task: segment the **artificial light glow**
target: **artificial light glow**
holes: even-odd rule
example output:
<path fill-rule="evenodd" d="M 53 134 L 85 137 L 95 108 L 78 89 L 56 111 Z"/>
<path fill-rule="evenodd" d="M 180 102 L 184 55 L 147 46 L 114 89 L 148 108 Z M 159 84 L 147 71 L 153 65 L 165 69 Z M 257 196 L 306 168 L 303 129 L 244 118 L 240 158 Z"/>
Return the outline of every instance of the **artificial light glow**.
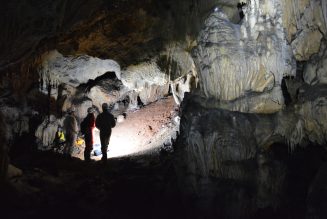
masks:
<path fill-rule="evenodd" d="M 154 149 L 155 147 L 159 147 L 159 145 L 153 146 L 153 143 L 152 145 L 148 144 L 141 145 L 137 143 L 139 139 L 134 139 L 123 133 L 114 128 L 112 131 L 112 133 L 109 144 L 108 149 L 108 158 L 121 157 L 130 155 L 135 154 L 140 154 L 150 149 Z M 94 133 L 95 138 L 94 141 L 94 145 L 101 145 L 100 140 L 99 134 L 99 130 L 95 128 Z M 101 156 L 97 156 L 96 159 L 101 159 Z"/>

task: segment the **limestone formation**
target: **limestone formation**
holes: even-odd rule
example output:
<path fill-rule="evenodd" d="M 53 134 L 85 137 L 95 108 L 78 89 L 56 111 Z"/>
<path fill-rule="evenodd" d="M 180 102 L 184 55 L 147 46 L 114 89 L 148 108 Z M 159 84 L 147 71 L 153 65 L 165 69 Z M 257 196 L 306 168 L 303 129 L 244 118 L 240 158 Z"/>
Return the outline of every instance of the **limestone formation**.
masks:
<path fill-rule="evenodd" d="M 46 91 L 46 85 L 48 80 L 55 82 L 58 84 L 67 84 L 75 87 L 82 83 L 86 83 L 90 80 L 97 78 L 105 73 L 110 71 L 115 72 L 116 76 L 120 79 L 120 67 L 118 63 L 112 60 L 103 60 L 84 55 L 85 56 L 71 57 L 65 57 L 57 51 L 52 51 L 44 55 L 43 60 L 42 67 L 40 70 L 40 77 L 42 81 L 43 88 L 42 90 Z"/>
<path fill-rule="evenodd" d="M 276 161 L 272 162 L 270 156 L 267 152 L 273 143 L 287 143 L 290 153 L 298 147 L 305 147 L 310 141 L 320 145 L 326 145 L 327 123 L 326 85 L 319 86 L 306 86 L 300 89 L 304 90 L 299 95 L 299 101 L 291 111 L 287 109 L 271 115 L 233 112 L 227 110 L 223 110 L 213 106 L 205 105 L 201 99 L 194 98 L 192 94 L 186 96 L 182 104 L 181 133 L 177 140 L 175 166 L 180 172 L 179 174 L 183 190 L 187 194 L 197 195 L 200 202 L 196 208 L 203 209 L 202 201 L 209 199 L 210 205 L 216 201 L 211 199 L 209 194 L 220 194 L 216 188 L 227 186 L 220 181 L 226 181 L 238 184 L 237 188 L 247 185 L 255 185 L 257 189 L 252 194 L 255 202 L 248 206 L 248 210 L 270 206 L 278 207 L 286 176 L 285 167 Z M 246 197 L 238 196 L 238 198 L 234 197 L 232 202 L 247 202 Z M 240 212 L 241 208 L 236 210 Z"/>
<path fill-rule="evenodd" d="M 45 119 L 42 123 L 43 124 L 40 124 L 35 133 L 36 139 L 37 137 L 38 149 L 41 150 L 51 150 L 54 143 L 55 135 L 57 131 L 59 125 L 62 126 L 63 120 L 64 119 L 58 120 L 54 115 L 50 115 L 50 117 Z"/>
<path fill-rule="evenodd" d="M 303 75 L 304 81 L 308 84 L 312 85 L 317 84 L 326 84 L 327 82 L 327 52 L 325 43 L 321 44 L 321 45 L 319 53 L 316 54 L 312 56 L 310 60 L 306 63 L 303 71 Z"/>
<path fill-rule="evenodd" d="M 169 75 L 171 92 L 173 95 L 174 99 L 177 104 L 181 104 L 184 97 L 184 92 L 190 92 L 198 87 L 198 76 L 194 61 L 190 53 L 191 49 L 193 49 L 196 45 L 196 41 L 194 41 L 187 36 L 184 44 L 175 42 L 168 45 L 166 49 L 161 53 L 157 61 L 158 66 Z"/>
<path fill-rule="evenodd" d="M 146 63 L 142 63 L 138 65 L 130 65 L 127 69 L 122 71 L 122 82 L 129 90 L 133 90 L 140 94 L 141 101 L 145 104 L 148 104 L 157 100 L 163 97 L 168 94 L 168 85 L 169 81 L 168 77 L 165 73 L 160 70 L 155 61 L 153 61 Z"/>
<path fill-rule="evenodd" d="M 205 26 L 199 34 L 198 45 L 194 53 L 194 55 L 200 79 L 200 86 L 207 98 L 212 98 L 229 101 L 245 96 L 252 93 L 260 93 L 271 90 L 274 87 L 279 87 L 283 76 L 290 76 L 295 75 L 295 63 L 293 59 L 291 49 L 285 40 L 281 22 L 281 6 L 277 0 L 270 3 L 262 3 L 258 1 L 251 1 L 246 8 L 246 15 L 241 25 L 236 25 L 229 21 L 226 15 L 220 10 L 213 12 L 205 22 Z M 266 98 L 283 100 L 280 94 L 274 92 Z M 274 108 L 280 109 L 284 102 L 279 102 Z M 260 11 L 262 8 L 267 8 L 267 10 Z"/>
<path fill-rule="evenodd" d="M 311 56 L 311 55 L 316 54 L 319 50 L 320 46 L 320 42 L 323 36 L 322 35 L 319 31 L 320 30 L 316 30 L 314 31 L 309 31 L 311 32 L 304 31 L 303 30 L 292 43 L 293 52 L 295 57 L 298 61 L 302 61 L 309 60 Z"/>
<path fill-rule="evenodd" d="M 106 103 L 113 104 L 120 99 L 120 92 L 115 90 L 111 91 L 105 89 L 105 87 L 100 86 L 102 85 L 98 85 L 91 88 L 91 89 L 87 96 L 92 100 L 92 104 L 95 106 L 99 109 L 101 109 L 102 104 L 106 102 Z"/>

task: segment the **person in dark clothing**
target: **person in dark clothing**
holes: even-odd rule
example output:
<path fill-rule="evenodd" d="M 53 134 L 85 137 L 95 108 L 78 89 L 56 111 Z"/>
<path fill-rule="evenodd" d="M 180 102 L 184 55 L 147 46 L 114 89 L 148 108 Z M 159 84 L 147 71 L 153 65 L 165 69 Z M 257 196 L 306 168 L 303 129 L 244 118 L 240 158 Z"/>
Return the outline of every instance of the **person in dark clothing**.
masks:
<path fill-rule="evenodd" d="M 95 118 L 94 113 L 95 111 L 93 107 L 89 107 L 87 111 L 88 113 L 84 120 L 82 121 L 81 126 L 81 131 L 84 130 L 83 132 L 85 140 L 85 144 L 84 157 L 85 161 L 89 162 L 90 160 L 91 162 L 91 152 L 93 149 L 94 138 L 93 135 L 93 131 L 95 127 Z"/>
<path fill-rule="evenodd" d="M 103 112 L 97 116 L 96 121 L 96 126 L 100 131 L 101 150 L 102 152 L 102 161 L 105 162 L 107 161 L 107 150 L 111 134 L 112 128 L 115 127 L 116 124 L 114 116 L 110 113 L 109 109 L 109 105 L 107 103 L 103 103 L 102 106 L 102 108 Z"/>

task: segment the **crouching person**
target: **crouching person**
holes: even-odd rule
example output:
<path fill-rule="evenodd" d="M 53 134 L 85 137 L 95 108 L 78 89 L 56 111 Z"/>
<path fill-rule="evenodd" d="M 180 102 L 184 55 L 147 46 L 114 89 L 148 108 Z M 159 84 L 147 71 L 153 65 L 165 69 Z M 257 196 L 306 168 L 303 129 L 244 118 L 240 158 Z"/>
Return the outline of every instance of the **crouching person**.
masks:
<path fill-rule="evenodd" d="M 67 111 L 68 114 L 65 119 L 63 123 L 65 133 L 66 143 L 64 149 L 64 153 L 67 157 L 71 158 L 72 152 L 73 152 L 73 148 L 75 144 L 77 138 L 78 130 L 78 126 L 77 121 L 74 115 L 75 109 L 76 108 L 72 107 Z"/>
<path fill-rule="evenodd" d="M 85 141 L 84 160 L 88 162 L 91 161 L 91 151 L 93 150 L 93 146 L 94 140 L 93 131 L 95 127 L 95 118 L 94 113 L 95 111 L 93 107 L 91 107 L 87 109 L 88 114 L 82 122 L 81 125 L 81 130 L 82 134 L 84 134 Z"/>
<path fill-rule="evenodd" d="M 102 154 L 102 159 L 101 159 L 104 164 L 107 160 L 107 151 L 111 134 L 112 128 L 115 127 L 116 123 L 114 117 L 110 112 L 109 110 L 109 106 L 107 103 L 103 103 L 102 106 L 102 108 L 103 112 L 97 116 L 96 121 L 96 126 L 100 131 L 101 150 Z"/>

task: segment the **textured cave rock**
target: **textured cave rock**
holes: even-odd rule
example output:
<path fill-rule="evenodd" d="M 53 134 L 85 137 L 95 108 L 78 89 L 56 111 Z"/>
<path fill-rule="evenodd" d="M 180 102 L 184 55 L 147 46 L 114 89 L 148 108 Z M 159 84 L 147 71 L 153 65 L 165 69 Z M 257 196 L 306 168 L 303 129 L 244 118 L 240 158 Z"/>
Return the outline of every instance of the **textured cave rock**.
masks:
<path fill-rule="evenodd" d="M 306 32 L 308 31 L 302 31 L 292 43 L 293 52 L 295 56 L 296 59 L 300 61 L 309 60 L 310 56 L 318 52 L 319 50 L 320 45 L 320 41 L 323 37 L 321 33 L 317 30 L 312 32 L 312 31 Z"/>
<path fill-rule="evenodd" d="M 102 109 L 101 105 L 105 102 L 109 103 L 110 105 L 115 103 L 121 100 L 125 97 L 129 90 L 125 87 L 119 79 L 115 77 L 116 78 L 110 79 L 106 79 L 101 81 L 91 88 L 89 92 L 87 92 L 86 96 L 90 99 L 92 100 L 92 105 L 97 107 L 98 109 Z"/>
<path fill-rule="evenodd" d="M 157 63 L 160 69 L 167 73 L 169 76 L 171 89 L 174 99 L 177 104 L 181 103 L 184 97 L 184 92 L 190 92 L 195 89 L 198 85 L 198 74 L 196 69 L 195 64 L 190 52 L 196 45 L 196 41 L 189 38 L 188 37 L 184 43 L 171 43 L 160 55 L 157 59 Z"/>
<path fill-rule="evenodd" d="M 148 104 L 157 100 L 163 97 L 168 94 L 168 89 L 169 79 L 166 73 L 161 71 L 156 62 L 152 61 L 150 62 L 142 63 L 138 65 L 132 65 L 122 72 L 122 82 L 128 89 L 133 90 L 140 93 L 140 99 L 144 104 Z"/>
<path fill-rule="evenodd" d="M 326 35 L 326 18 L 327 13 L 326 8 L 326 1 L 322 0 L 318 1 L 302 0 L 296 1 L 293 0 L 289 1 L 281 1 L 283 8 L 283 25 L 286 31 L 288 41 L 292 43 L 292 46 L 295 51 L 294 55 L 297 60 L 308 60 L 312 54 L 314 54 L 319 48 L 320 43 L 321 35 Z"/>
<path fill-rule="evenodd" d="M 31 116 L 28 114 L 30 113 L 28 108 L 21 108 L 18 103 L 15 103 L 15 105 L 7 106 L 9 105 L 1 106 L 0 109 L 4 119 L 4 121 L 7 125 L 6 124 L 5 134 L 6 138 L 11 141 L 14 141 L 14 138 L 23 134 L 29 132 L 29 120 Z"/>
<path fill-rule="evenodd" d="M 194 53 L 200 79 L 200 86 L 207 98 L 211 97 L 222 100 L 233 100 L 245 96 L 249 93 L 260 93 L 271 90 L 275 87 L 280 86 L 283 76 L 291 75 L 295 75 L 295 63 L 292 56 L 292 52 L 290 47 L 285 39 L 283 31 L 280 17 L 282 13 L 279 1 L 268 2 L 262 3 L 258 1 L 250 1 L 246 7 L 245 17 L 240 25 L 233 24 L 221 10 L 213 12 L 205 22 L 205 26 L 200 32 L 198 40 L 198 45 Z M 278 99 L 276 109 L 280 110 L 283 104 L 282 92 L 273 92 L 267 97 L 273 99 Z M 260 11 L 263 7 L 267 10 Z"/>
<path fill-rule="evenodd" d="M 194 38 L 202 24 L 203 19 L 217 6 L 221 6 L 232 21 L 239 22 L 238 12 L 236 8 L 237 0 L 230 1 L 222 0 L 217 1 L 211 0 L 200 1 L 192 0 L 182 0 L 177 2 L 172 0 L 163 1 L 157 0 L 152 1 L 144 0 L 137 1 L 125 0 L 106 1 L 108 0 L 84 1 L 73 0 L 69 1 L 55 0 L 53 1 L 33 2 L 7 1 L 2 4 L 0 24 L 1 30 L 0 38 L 1 42 L 0 67 L 1 71 L 20 64 L 29 58 L 35 57 L 53 49 L 58 49 L 60 53 L 67 55 L 86 54 L 105 59 L 114 59 L 125 67 L 151 58 L 157 55 L 166 43 L 174 39 L 184 39 L 188 35 Z"/>
<path fill-rule="evenodd" d="M 275 208 L 282 204 L 283 187 L 287 181 L 286 174 L 286 164 L 274 161 L 268 151 L 273 144 L 279 143 L 286 147 L 286 153 L 291 153 L 300 147 L 306 147 L 310 142 L 326 147 L 327 122 L 326 85 L 308 86 L 301 87 L 297 102 L 292 109 L 286 109 L 274 114 L 263 114 L 243 113 L 220 109 L 212 105 L 213 99 L 205 103 L 204 99 L 195 98 L 194 94 L 187 94 L 182 104 L 181 132 L 176 142 L 176 150 L 175 165 L 178 171 L 181 187 L 187 197 L 195 197 L 196 206 L 200 212 L 209 210 L 211 216 L 217 214 L 211 209 L 221 209 L 220 202 L 236 203 L 240 202 L 242 206 L 235 206 L 236 212 L 252 213 L 261 208 L 271 207 Z M 218 188 L 223 188 L 227 192 L 229 183 L 234 184 L 235 193 L 239 194 L 232 198 L 221 196 L 221 192 Z M 220 210 L 229 215 L 231 209 Z M 249 192 L 248 196 L 242 193 L 243 189 Z M 240 218 L 239 214 L 230 217 Z M 204 205 L 210 205 L 208 210 Z M 249 212 L 243 212 L 245 207 Z M 244 207 L 247 202 L 252 203 Z"/>
<path fill-rule="evenodd" d="M 35 135 L 38 141 L 38 149 L 43 150 L 50 150 L 53 145 L 53 144 L 57 130 L 59 125 L 62 126 L 63 126 L 63 119 L 59 120 L 53 115 L 50 115 L 49 118 L 47 118 L 40 124 L 35 133 Z"/>
<path fill-rule="evenodd" d="M 43 60 L 42 67 L 40 70 L 40 76 L 43 85 L 42 90 L 46 92 L 47 80 L 49 80 L 53 83 L 62 84 L 62 83 L 67 84 L 71 86 L 77 87 L 79 84 L 88 82 L 88 80 L 93 80 L 107 72 L 115 72 L 116 76 L 120 79 L 120 67 L 118 63 L 112 60 L 103 60 L 89 56 L 65 57 L 56 51 L 52 51 L 44 55 Z"/>
<path fill-rule="evenodd" d="M 1 24 L 1 54 L 0 71 L 10 66 L 17 64 L 38 52 L 39 45 L 51 42 L 56 35 L 68 31 L 82 20 L 90 20 L 94 15 L 96 11 L 100 10 L 101 1 L 94 1 L 90 2 L 86 1 L 47 1 L 37 2 L 7 1 L 2 3 L 1 12 Z"/>
<path fill-rule="evenodd" d="M 327 82 L 327 62 L 326 45 L 325 43 L 321 43 L 320 52 L 312 56 L 310 60 L 306 63 L 304 68 L 303 75 L 304 81 L 308 84 L 314 85 L 315 84 L 326 84 Z"/>
<path fill-rule="evenodd" d="M 271 206 L 277 207 L 281 201 L 279 197 L 282 191 L 281 188 L 285 179 L 285 175 L 284 166 L 278 163 L 271 162 L 269 155 L 265 153 L 262 146 L 268 142 L 267 133 L 273 133 L 275 126 L 273 116 L 267 115 L 259 117 L 252 114 L 245 114 L 218 109 L 207 109 L 202 107 L 187 96 L 182 105 L 181 132 L 176 143 L 176 150 L 175 165 L 178 171 L 179 182 L 182 190 L 187 198 L 193 200 L 197 214 L 202 214 L 210 218 L 214 218 L 219 215 L 225 218 L 233 218 L 250 217 L 259 208 L 263 208 Z M 188 106 L 189 103 L 192 107 Z"/>

